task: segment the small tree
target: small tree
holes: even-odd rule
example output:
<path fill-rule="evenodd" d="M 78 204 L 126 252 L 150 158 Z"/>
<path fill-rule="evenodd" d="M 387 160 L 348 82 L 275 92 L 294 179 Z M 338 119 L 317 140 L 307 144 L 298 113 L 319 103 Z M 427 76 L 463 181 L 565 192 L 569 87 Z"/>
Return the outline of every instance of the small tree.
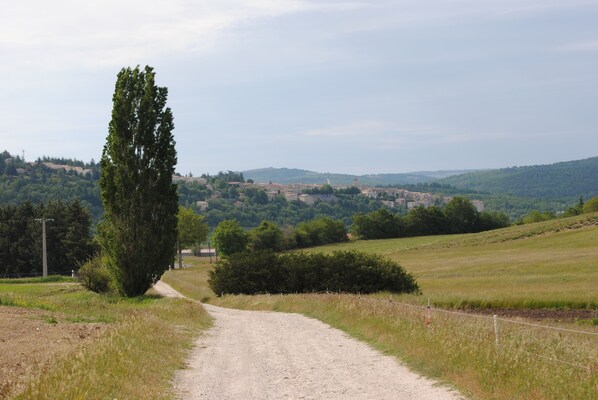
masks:
<path fill-rule="evenodd" d="M 278 251 L 283 250 L 284 244 L 283 232 L 275 223 L 267 221 L 262 221 L 259 226 L 249 231 L 249 248 L 252 250 L 267 250 Z"/>
<path fill-rule="evenodd" d="M 247 245 L 249 237 L 246 231 L 242 228 L 237 220 L 231 219 L 233 220 L 223 220 L 215 229 L 212 238 L 212 240 L 217 251 L 223 256 L 227 256 L 244 251 Z"/>
<path fill-rule="evenodd" d="M 455 197 L 445 206 L 444 213 L 447 219 L 451 233 L 471 233 L 479 230 L 479 213 L 470 200 L 460 197 Z"/>
<path fill-rule="evenodd" d="M 447 230 L 447 222 L 446 217 L 442 210 L 436 206 L 427 207 L 419 206 L 410 210 L 406 218 L 406 229 L 409 235 L 417 236 L 430 235 L 437 235 L 445 233 Z"/>
<path fill-rule="evenodd" d="M 117 283 L 126 296 L 142 295 L 157 281 L 170 264 L 173 257 L 177 235 L 177 220 L 178 202 L 177 189 L 172 180 L 177 159 L 174 140 L 171 132 L 174 128 L 172 111 L 166 107 L 167 88 L 155 86 L 155 74 L 152 68 L 146 66 L 144 70 L 127 68 L 120 71 L 117 78 L 113 99 L 113 107 L 107 140 L 102 153 L 100 187 L 105 214 L 103 221 L 98 228 L 99 240 Z"/>
<path fill-rule="evenodd" d="M 596 197 L 593 197 L 589 200 L 583 205 L 583 213 L 588 213 L 597 212 L 598 210 L 598 196 L 594 196 Z"/>
<path fill-rule="evenodd" d="M 353 234 L 362 239 L 379 239 L 394 238 L 400 236 L 401 226 L 399 217 L 383 208 L 368 214 L 355 214 L 352 218 L 353 223 L 352 228 Z"/>
<path fill-rule="evenodd" d="M 179 206 L 178 219 L 178 238 L 177 243 L 179 259 L 179 268 L 182 268 L 182 247 L 197 246 L 206 240 L 209 230 L 208 226 L 204 221 L 204 217 L 197 214 L 191 209 Z"/>

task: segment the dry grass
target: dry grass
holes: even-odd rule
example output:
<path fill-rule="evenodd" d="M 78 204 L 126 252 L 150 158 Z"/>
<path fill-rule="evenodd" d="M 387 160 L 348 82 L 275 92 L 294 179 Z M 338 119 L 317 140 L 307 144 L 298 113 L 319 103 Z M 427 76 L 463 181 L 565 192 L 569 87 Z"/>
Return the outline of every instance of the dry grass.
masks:
<path fill-rule="evenodd" d="M 0 284 L 0 303 L 50 310 L 58 310 L 68 316 L 69 321 L 104 322 L 111 326 L 104 335 L 85 348 L 78 348 L 72 353 L 57 360 L 50 366 L 36 372 L 35 377 L 17 399 L 165 399 L 174 397 L 171 379 L 175 371 L 183 367 L 185 358 L 195 336 L 210 325 L 210 318 L 201 306 L 190 301 L 149 296 L 127 299 L 98 295 L 84 290 L 76 284 L 62 285 L 43 283 L 28 284 Z"/>
<path fill-rule="evenodd" d="M 175 284 L 178 291 L 186 296 L 203 302 L 207 302 L 216 295 L 212 292 L 207 283 L 211 266 L 209 258 L 203 257 L 193 257 L 189 256 L 184 259 L 187 266 L 181 270 L 170 270 L 165 272 L 161 279 L 170 285 Z"/>
<path fill-rule="evenodd" d="M 598 397 L 598 336 L 550 330 L 503 322 L 499 322 L 500 346 L 496 347 L 492 319 L 433 312 L 429 326 L 426 322 L 427 311 L 374 298 L 345 295 L 262 295 L 258 296 L 226 296 L 216 300 L 213 304 L 242 309 L 271 310 L 301 313 L 321 320 L 369 343 L 383 352 L 396 356 L 412 368 L 426 375 L 452 384 L 470 398 L 481 399 L 589 399 Z M 598 329 L 586 327 L 588 331 L 598 334 Z"/>

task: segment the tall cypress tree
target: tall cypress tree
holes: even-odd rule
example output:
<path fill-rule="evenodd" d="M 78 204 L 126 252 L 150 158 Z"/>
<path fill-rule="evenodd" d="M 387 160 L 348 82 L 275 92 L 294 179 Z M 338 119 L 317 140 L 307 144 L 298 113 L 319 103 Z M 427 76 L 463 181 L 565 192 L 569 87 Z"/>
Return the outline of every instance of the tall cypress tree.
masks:
<path fill-rule="evenodd" d="M 117 77 L 113 99 L 112 118 L 109 125 L 109 131 L 102 155 L 100 185 L 105 214 L 98 230 L 103 251 L 108 256 L 117 281 L 125 295 L 134 296 L 142 294 L 157 281 L 170 264 L 174 256 L 177 233 L 178 196 L 172 178 L 177 160 L 174 140 L 172 134 L 174 128 L 172 111 L 166 106 L 167 88 L 156 86 L 153 68 L 146 66 L 142 71 L 139 67 L 122 69 Z"/>

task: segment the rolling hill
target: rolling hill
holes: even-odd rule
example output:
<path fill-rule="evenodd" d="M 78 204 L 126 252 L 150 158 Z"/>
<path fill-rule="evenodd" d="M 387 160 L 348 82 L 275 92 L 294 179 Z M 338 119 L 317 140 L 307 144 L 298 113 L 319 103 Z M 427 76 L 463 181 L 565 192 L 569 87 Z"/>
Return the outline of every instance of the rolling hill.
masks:
<path fill-rule="evenodd" d="M 598 194 L 598 157 L 588 158 L 588 159 L 557 163 L 548 165 L 543 165 L 516 167 L 493 170 L 478 171 L 442 179 L 438 182 L 448 184 L 460 189 L 474 190 L 480 192 L 507 194 L 527 198 L 550 200 L 572 200 L 583 196 L 586 200 Z"/>
<path fill-rule="evenodd" d="M 427 183 L 445 177 L 464 173 L 470 171 L 429 171 L 421 172 L 358 175 L 327 173 L 321 173 L 302 169 L 274 168 L 266 168 L 243 171 L 244 178 L 260 183 L 274 182 L 281 184 L 292 184 L 296 183 L 317 184 L 324 184 L 329 180 L 331 184 L 338 185 L 348 185 L 353 184 L 356 180 L 361 184 L 372 186 L 399 185 L 408 184 Z"/>

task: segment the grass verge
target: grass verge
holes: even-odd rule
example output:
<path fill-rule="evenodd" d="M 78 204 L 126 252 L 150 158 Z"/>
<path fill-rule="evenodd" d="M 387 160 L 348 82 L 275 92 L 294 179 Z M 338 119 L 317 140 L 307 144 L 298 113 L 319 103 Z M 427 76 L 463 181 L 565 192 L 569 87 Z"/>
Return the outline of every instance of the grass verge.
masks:
<path fill-rule="evenodd" d="M 573 333 L 500 322 L 499 346 L 495 341 L 493 322 L 491 318 L 463 316 L 433 312 L 428 325 L 425 310 L 397 304 L 368 296 L 364 297 L 345 295 L 262 295 L 258 296 L 225 296 L 212 302 L 217 305 L 241 309 L 295 312 L 316 318 L 367 342 L 383 352 L 397 357 L 413 369 L 425 375 L 452 384 L 464 394 L 475 399 L 589 399 L 598 397 L 598 329 L 583 328 L 597 336 Z"/>
<path fill-rule="evenodd" d="M 52 323 L 99 322 L 110 324 L 106 333 L 90 345 L 76 348 L 68 354 L 60 357 L 51 364 L 36 366 L 27 388 L 14 398 L 19 399 L 90 399 L 168 399 L 174 397 L 171 380 L 175 371 L 184 367 L 184 361 L 193 341 L 200 331 L 210 326 L 211 320 L 203 308 L 198 304 L 185 300 L 146 296 L 129 299 L 99 295 L 82 289 L 78 284 L 25 282 L 17 284 L 0 282 L 0 304 L 47 310 L 61 314 L 60 320 L 53 317 Z"/>

